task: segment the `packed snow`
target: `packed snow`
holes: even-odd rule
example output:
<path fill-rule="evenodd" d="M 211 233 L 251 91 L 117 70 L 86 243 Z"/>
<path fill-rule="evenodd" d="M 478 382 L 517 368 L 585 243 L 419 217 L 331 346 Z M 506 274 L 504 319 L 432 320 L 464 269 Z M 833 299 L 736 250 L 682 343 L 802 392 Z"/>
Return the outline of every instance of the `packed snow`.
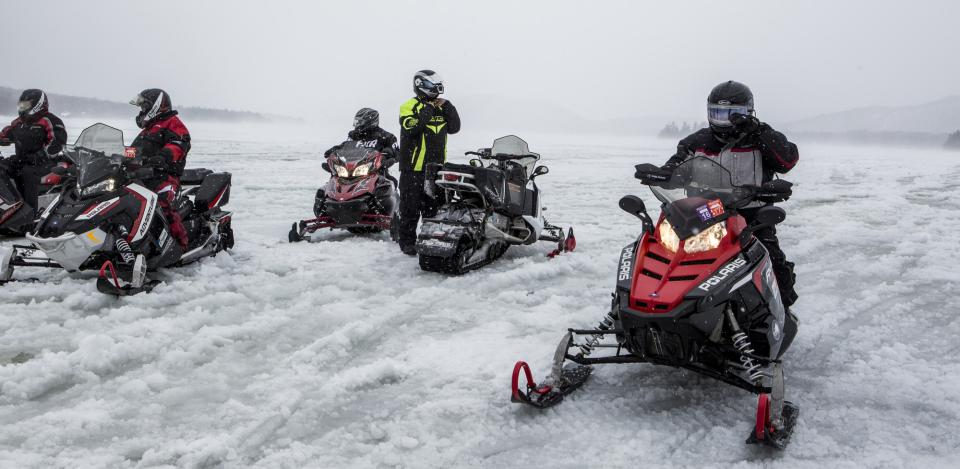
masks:
<path fill-rule="evenodd" d="M 510 249 L 501 261 L 459 278 L 423 272 L 385 236 L 322 232 L 310 243 L 289 244 L 285 238 L 292 222 L 310 215 L 314 191 L 325 179 L 318 155 L 340 137 L 340 131 L 196 124 L 189 164 L 233 172 L 231 200 L 237 241 L 233 252 L 158 274 L 163 283 L 153 293 L 118 299 L 97 294 L 92 275 L 37 269 L 17 270 L 14 281 L 0 288 L 0 468 L 467 467 L 956 467 L 960 452 L 960 307 L 957 235 L 960 231 L 960 156 L 933 150 L 818 146 L 800 140 L 801 162 L 787 178 L 797 184 L 780 235 L 786 253 L 797 265 L 801 331 L 786 357 L 787 396 L 801 407 L 800 419 L 791 445 L 783 452 L 743 444 L 754 420 L 755 396 L 724 384 L 673 369 L 643 365 L 598 366 L 587 385 L 559 406 L 543 412 L 509 403 L 509 376 L 516 359 L 527 359 L 539 379 L 546 375 L 555 346 L 566 328 L 595 326 L 608 308 L 620 248 L 636 238 L 640 222 L 616 207 L 621 195 L 636 193 L 657 213 L 651 194 L 633 178 L 633 164 L 666 160 L 675 142 L 634 138 L 523 135 L 552 171 L 540 179 L 550 222 L 575 228 L 578 250 L 547 260 L 548 244 Z M 461 152 L 490 144 L 498 134 L 468 131 L 451 137 L 451 160 L 466 161 Z"/>

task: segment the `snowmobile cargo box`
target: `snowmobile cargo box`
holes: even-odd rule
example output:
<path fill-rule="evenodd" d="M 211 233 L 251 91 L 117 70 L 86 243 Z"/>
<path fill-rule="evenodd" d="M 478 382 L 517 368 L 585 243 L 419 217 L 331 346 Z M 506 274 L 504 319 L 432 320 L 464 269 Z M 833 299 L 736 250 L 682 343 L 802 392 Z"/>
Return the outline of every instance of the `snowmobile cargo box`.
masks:
<path fill-rule="evenodd" d="M 231 173 L 210 173 L 204 177 L 195 197 L 195 207 L 206 210 L 217 205 L 226 205 L 229 201 L 229 188 L 231 184 Z"/>
<path fill-rule="evenodd" d="M 195 186 L 201 184 L 206 176 L 213 173 L 213 171 L 205 168 L 192 168 L 184 170 L 180 178 L 180 184 L 183 186 Z"/>

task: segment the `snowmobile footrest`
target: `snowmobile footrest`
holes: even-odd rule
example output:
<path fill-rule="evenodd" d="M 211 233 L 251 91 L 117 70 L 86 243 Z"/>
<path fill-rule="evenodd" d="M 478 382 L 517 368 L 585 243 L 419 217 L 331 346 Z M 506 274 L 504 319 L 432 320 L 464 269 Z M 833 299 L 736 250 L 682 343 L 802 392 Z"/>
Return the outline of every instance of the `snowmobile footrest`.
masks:
<path fill-rule="evenodd" d="M 549 384 L 538 385 L 534 382 L 528 365 L 522 361 L 518 361 L 515 365 L 512 376 L 512 387 L 511 402 L 520 403 L 539 408 L 548 408 L 561 403 L 565 396 L 573 392 L 585 383 L 592 371 L 591 366 L 573 365 L 564 366 L 560 377 L 556 379 L 557 383 L 553 385 Z M 521 390 L 519 381 L 521 371 L 525 374 L 526 384 L 526 390 Z"/>
<path fill-rule="evenodd" d="M 751 430 L 750 436 L 746 440 L 746 444 L 762 444 L 782 451 L 788 445 L 798 419 L 799 412 L 799 408 L 789 401 L 785 401 L 782 413 L 782 427 L 775 430 L 768 424 L 759 429 L 755 428 Z"/>

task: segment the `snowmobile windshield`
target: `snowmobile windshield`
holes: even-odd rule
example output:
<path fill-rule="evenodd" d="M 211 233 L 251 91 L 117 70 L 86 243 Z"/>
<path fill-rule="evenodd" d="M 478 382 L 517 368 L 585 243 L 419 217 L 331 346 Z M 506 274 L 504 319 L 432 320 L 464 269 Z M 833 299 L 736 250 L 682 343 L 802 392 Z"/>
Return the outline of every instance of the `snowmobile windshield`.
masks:
<path fill-rule="evenodd" d="M 495 140 L 490 152 L 493 157 L 499 157 L 530 158 L 539 159 L 540 155 L 530 151 L 527 142 L 517 136 L 512 135 L 501 137 Z"/>
<path fill-rule="evenodd" d="M 353 141 L 346 141 L 341 144 L 341 148 L 334 154 L 345 163 L 355 163 L 361 161 L 369 156 L 377 150 L 361 146 L 362 143 Z"/>
<path fill-rule="evenodd" d="M 751 186 L 740 186 L 732 183 L 731 173 L 712 158 L 700 156 L 688 159 L 675 168 L 670 179 L 666 182 L 650 186 L 652 192 L 665 206 L 665 215 L 681 239 L 686 239 L 729 217 L 730 209 L 740 206 L 743 201 L 751 200 L 756 193 L 756 188 Z"/>
<path fill-rule="evenodd" d="M 91 195 L 95 192 L 87 189 L 106 179 L 117 171 L 121 164 L 124 154 L 123 133 L 118 129 L 102 124 L 96 124 L 84 130 L 78 138 L 73 147 L 68 149 L 68 153 L 77 166 L 78 185 L 86 195 Z M 103 184 L 103 189 L 107 189 L 107 186 L 114 186 L 115 182 L 111 184 Z"/>

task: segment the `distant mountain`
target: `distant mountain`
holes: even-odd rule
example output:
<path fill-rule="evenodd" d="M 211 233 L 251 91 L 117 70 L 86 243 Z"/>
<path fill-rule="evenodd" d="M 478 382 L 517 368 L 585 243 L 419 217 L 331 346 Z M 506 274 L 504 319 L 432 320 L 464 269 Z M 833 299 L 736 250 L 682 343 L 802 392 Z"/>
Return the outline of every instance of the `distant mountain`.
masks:
<path fill-rule="evenodd" d="M 100 99 L 48 93 L 49 98 L 52 104 L 51 109 L 54 113 L 64 118 L 72 116 L 89 116 L 101 118 L 131 118 L 135 113 L 135 109 L 127 103 L 104 100 Z M 203 121 L 240 122 L 291 122 L 301 120 L 296 118 L 244 111 L 177 106 L 176 108 L 185 119 Z M 16 104 L 22 90 L 0 86 L 0 114 L 11 114 L 15 112 Z"/>
<path fill-rule="evenodd" d="M 877 106 L 860 108 L 825 114 L 782 125 L 784 129 L 795 132 L 836 133 L 859 132 L 893 132 L 943 134 L 960 129 L 960 97 L 954 96 L 923 104 L 908 106 Z"/>

